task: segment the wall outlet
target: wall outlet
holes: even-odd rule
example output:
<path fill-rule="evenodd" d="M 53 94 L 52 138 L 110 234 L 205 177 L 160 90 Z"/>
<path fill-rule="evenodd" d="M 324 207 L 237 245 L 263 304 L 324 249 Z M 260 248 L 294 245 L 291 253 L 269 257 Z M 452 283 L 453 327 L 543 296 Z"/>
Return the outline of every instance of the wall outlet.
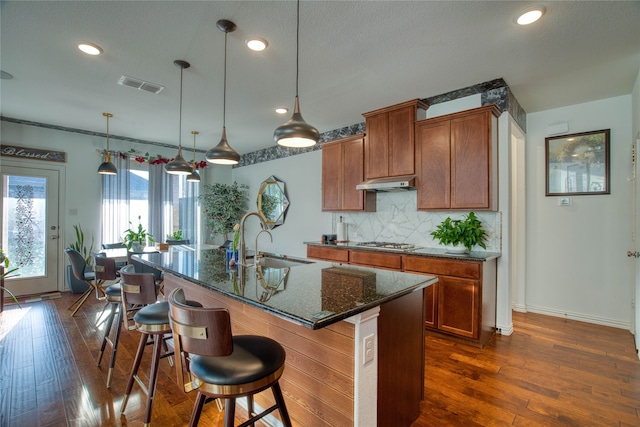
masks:
<path fill-rule="evenodd" d="M 363 365 L 373 362 L 375 353 L 375 338 L 373 334 L 371 334 L 364 338 L 363 343 L 364 350 L 363 357 Z"/>

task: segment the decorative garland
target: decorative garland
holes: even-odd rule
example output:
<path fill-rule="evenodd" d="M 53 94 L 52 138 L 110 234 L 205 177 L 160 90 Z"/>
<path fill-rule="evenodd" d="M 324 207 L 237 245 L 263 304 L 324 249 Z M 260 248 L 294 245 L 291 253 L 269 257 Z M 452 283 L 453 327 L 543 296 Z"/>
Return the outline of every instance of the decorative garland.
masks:
<path fill-rule="evenodd" d="M 174 158 L 169 159 L 164 157 L 160 155 L 152 156 L 147 152 L 147 153 L 142 154 L 133 149 L 132 149 L 127 152 L 118 152 L 119 157 L 122 159 L 126 159 L 131 158 L 139 163 L 149 163 L 150 165 L 161 164 L 165 164 L 170 162 L 174 160 Z M 195 169 L 203 169 L 209 164 L 205 161 L 201 161 L 199 162 L 195 162 Z"/>

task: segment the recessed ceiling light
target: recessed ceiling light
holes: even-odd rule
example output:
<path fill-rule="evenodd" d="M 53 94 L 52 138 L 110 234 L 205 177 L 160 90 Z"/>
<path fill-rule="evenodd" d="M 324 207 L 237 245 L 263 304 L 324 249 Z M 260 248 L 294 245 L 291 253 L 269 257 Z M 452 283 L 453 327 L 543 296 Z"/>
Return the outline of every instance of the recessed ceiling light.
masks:
<path fill-rule="evenodd" d="M 535 6 L 537 7 L 527 9 L 519 13 L 516 18 L 516 23 L 520 25 L 528 25 L 537 21 L 543 16 L 545 12 L 545 8 L 541 6 Z"/>
<path fill-rule="evenodd" d="M 286 114 L 289 110 L 288 108 L 284 107 L 280 107 L 275 109 L 276 113 L 281 114 Z"/>
<path fill-rule="evenodd" d="M 79 45 L 78 43 L 78 48 L 83 52 L 89 55 L 100 55 L 103 51 L 103 49 L 99 46 L 95 44 L 89 43 L 80 43 Z"/>
<path fill-rule="evenodd" d="M 268 45 L 267 41 L 261 38 L 257 37 L 245 40 L 245 42 L 248 48 L 254 51 L 262 51 L 266 49 Z"/>

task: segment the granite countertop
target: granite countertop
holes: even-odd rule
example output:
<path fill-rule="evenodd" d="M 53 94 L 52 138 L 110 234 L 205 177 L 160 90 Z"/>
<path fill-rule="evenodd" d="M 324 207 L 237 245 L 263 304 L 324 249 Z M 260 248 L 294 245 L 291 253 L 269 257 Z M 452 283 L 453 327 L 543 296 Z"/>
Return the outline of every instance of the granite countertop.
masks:
<path fill-rule="evenodd" d="M 418 247 L 415 249 L 394 249 L 365 246 L 359 246 L 357 242 L 350 242 L 332 243 L 327 244 L 319 242 L 304 242 L 305 245 L 331 247 L 341 249 L 355 249 L 365 251 L 369 251 L 391 253 L 406 255 L 412 255 L 434 257 L 450 259 L 454 259 L 476 261 L 488 261 L 500 257 L 502 253 L 496 252 L 474 251 L 465 254 L 449 253 L 443 248 Z"/>
<path fill-rule="evenodd" d="M 198 247 L 194 245 L 180 245 L 165 252 L 134 255 L 141 262 L 211 290 L 241 301 L 311 329 L 319 329 L 435 283 L 438 279 L 434 276 L 420 275 L 370 268 L 340 265 L 335 263 L 295 258 L 272 254 L 265 254 L 265 258 L 275 258 L 278 264 L 295 263 L 290 267 L 266 264 L 259 267 L 238 266 L 235 272 L 225 269 L 226 255 L 224 250 Z"/>

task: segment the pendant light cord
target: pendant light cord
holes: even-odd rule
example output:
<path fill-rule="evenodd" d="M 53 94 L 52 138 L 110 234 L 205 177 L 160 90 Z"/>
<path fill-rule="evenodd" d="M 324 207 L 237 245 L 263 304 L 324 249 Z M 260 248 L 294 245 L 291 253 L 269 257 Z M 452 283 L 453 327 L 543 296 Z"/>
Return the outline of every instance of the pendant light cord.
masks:
<path fill-rule="evenodd" d="M 106 132 L 106 142 L 107 147 L 106 148 L 108 154 L 109 150 L 109 116 L 106 116 L 107 121 Z"/>
<path fill-rule="evenodd" d="M 181 71 L 180 80 L 180 93 L 179 114 L 179 148 L 181 151 L 181 137 L 182 133 L 181 129 L 182 121 L 182 103 L 183 81 L 183 74 L 184 66 L 180 66 Z"/>
<path fill-rule="evenodd" d="M 296 97 L 298 97 L 298 90 L 299 70 L 299 29 L 300 25 L 299 24 L 300 17 L 299 11 L 300 13 L 300 0 L 298 0 L 297 3 L 297 20 L 296 41 Z"/>
<path fill-rule="evenodd" d="M 223 87 L 223 128 L 226 128 L 226 85 L 227 75 L 226 77 L 227 71 L 227 38 L 228 32 L 229 31 L 225 30 L 225 35 L 224 58 L 224 69 L 223 78 L 224 82 Z"/>

